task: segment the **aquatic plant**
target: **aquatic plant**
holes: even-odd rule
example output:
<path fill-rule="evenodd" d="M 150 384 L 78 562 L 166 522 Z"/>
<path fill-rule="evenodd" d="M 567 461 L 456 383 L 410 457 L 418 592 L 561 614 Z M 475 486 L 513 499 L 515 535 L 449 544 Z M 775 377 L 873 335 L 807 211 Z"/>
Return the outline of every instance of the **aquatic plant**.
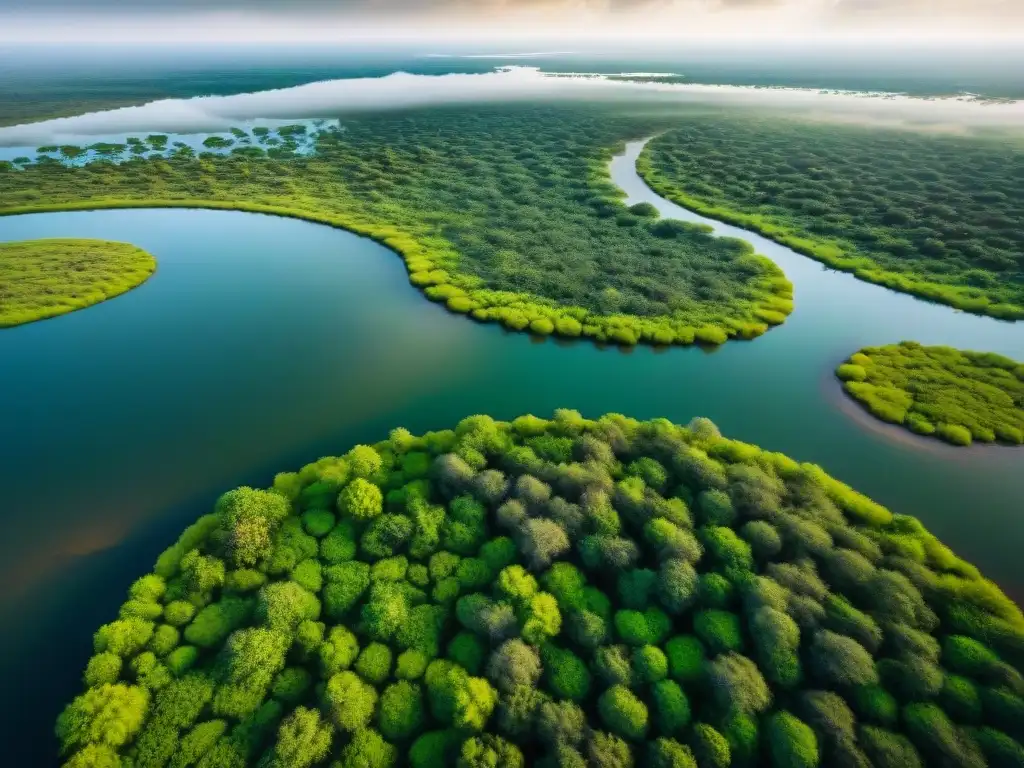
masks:
<path fill-rule="evenodd" d="M 1000 590 L 928 533 L 916 519 L 891 513 L 809 464 L 722 437 L 709 421 L 698 419 L 685 428 L 661 419 L 640 422 L 612 413 L 594 421 L 563 409 L 548 420 L 527 416 L 503 423 L 482 414 L 420 437 L 396 428 L 389 439 L 277 475 L 269 489 L 231 490 L 159 557 L 153 572 L 134 582 L 118 617 L 97 630 L 83 692 L 68 705 L 56 724 L 66 766 L 331 766 L 714 765 L 1012 765 L 1024 758 L 1024 615 Z"/>

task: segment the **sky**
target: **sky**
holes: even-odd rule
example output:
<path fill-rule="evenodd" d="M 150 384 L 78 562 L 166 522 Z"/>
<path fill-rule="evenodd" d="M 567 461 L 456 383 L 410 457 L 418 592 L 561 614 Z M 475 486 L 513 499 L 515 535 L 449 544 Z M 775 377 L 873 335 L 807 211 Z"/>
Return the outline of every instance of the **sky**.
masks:
<path fill-rule="evenodd" d="M 450 40 L 488 42 L 538 40 L 617 41 L 775 38 L 825 42 L 838 39 L 858 41 L 889 39 L 957 40 L 1024 39 L 1024 0 L 30 0 L 0 0 L 0 40 L 11 42 L 294 42 Z"/>

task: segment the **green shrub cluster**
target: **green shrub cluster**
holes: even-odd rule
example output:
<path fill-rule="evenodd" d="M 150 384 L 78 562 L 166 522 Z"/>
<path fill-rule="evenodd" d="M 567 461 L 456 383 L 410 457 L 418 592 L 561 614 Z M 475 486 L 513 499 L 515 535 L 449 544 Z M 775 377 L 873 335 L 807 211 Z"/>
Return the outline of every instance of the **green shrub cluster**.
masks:
<path fill-rule="evenodd" d="M 125 243 L 87 239 L 45 239 L 0 244 L 0 328 L 14 326 L 71 312 L 117 296 L 141 284 L 152 275 L 156 268 L 155 258 L 146 251 Z"/>
<path fill-rule="evenodd" d="M 751 338 L 782 322 L 792 310 L 792 287 L 779 268 L 741 240 L 712 237 L 706 227 L 657 219 L 648 207 L 627 208 L 608 177 L 607 163 L 625 139 L 664 129 L 670 118 L 628 116 L 620 110 L 585 107 L 476 107 L 368 115 L 346 120 L 339 130 L 324 129 L 315 136 L 316 154 L 303 155 L 282 147 L 240 146 L 226 152 L 196 152 L 183 145 L 167 156 L 133 156 L 125 162 L 103 157 L 79 166 L 51 158 L 22 166 L 0 163 L 0 214 L 73 208 L 144 206 L 198 206 L 242 209 L 304 218 L 366 234 L 402 254 L 412 283 L 452 311 L 518 331 L 617 344 L 720 344 L 731 338 Z"/>
<path fill-rule="evenodd" d="M 84 676 L 86 689 L 62 712 L 56 725 L 67 767 L 173 768 L 463 766 L 805 766 L 1019 765 L 1024 755 L 1024 617 L 1011 601 L 910 518 L 892 514 L 811 465 L 722 437 L 706 419 L 681 427 L 664 420 L 640 422 L 615 414 L 589 421 L 574 411 L 557 411 L 550 421 L 526 415 L 506 424 L 481 415 L 420 437 L 396 428 L 388 440 L 277 475 L 270 490 L 238 489 L 227 493 L 134 583 L 118 617 L 100 628 Z"/>
<path fill-rule="evenodd" d="M 997 354 L 958 350 L 941 346 L 926 347 L 913 341 L 898 344 L 860 349 L 835 370 L 845 391 L 879 419 L 901 425 L 919 434 L 934 436 L 954 445 L 966 446 L 975 441 L 1016 445 L 1024 444 L 1024 365 Z"/>
<path fill-rule="evenodd" d="M 1024 318 L 1024 209 L 1018 204 L 1024 194 L 1024 162 L 1018 145 L 998 138 L 953 136 L 930 132 L 816 124 L 809 121 L 717 114 L 683 117 L 674 129 L 650 142 L 637 165 L 646 181 L 662 195 L 706 215 L 750 229 L 806 255 L 865 280 L 973 312 L 1014 320 Z"/>

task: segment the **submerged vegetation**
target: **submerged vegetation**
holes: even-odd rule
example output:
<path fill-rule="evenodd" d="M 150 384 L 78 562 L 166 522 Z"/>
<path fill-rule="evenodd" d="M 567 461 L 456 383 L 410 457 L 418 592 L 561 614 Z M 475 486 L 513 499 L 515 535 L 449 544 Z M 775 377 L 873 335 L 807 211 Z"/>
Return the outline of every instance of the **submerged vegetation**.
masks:
<path fill-rule="evenodd" d="M 388 440 L 277 475 L 270 490 L 242 488 L 227 493 L 159 557 L 153 572 L 134 582 L 118 618 L 98 629 L 82 692 L 63 711 L 56 725 L 67 766 L 240 768 L 244 766 L 480 767 L 569 766 L 682 768 L 740 766 L 1011 766 L 1024 762 L 1024 616 L 1004 594 L 909 517 L 893 514 L 812 466 L 720 436 L 712 423 L 698 418 L 685 429 L 660 419 L 642 423 L 616 414 L 589 421 L 573 411 L 557 411 L 551 421 L 526 415 L 506 424 L 481 415 L 419 438 L 396 428 Z"/>
<path fill-rule="evenodd" d="M 751 229 L 828 265 L 855 273 L 858 278 L 970 311 L 1006 319 L 1024 318 L 1024 154 L 1010 141 L 771 119 L 742 119 L 719 115 L 682 118 L 675 129 L 651 141 L 637 165 L 647 182 L 662 195 L 706 215 Z"/>
<path fill-rule="evenodd" d="M 0 214 L 73 208 L 186 205 L 233 208 L 295 216 L 346 228 L 378 239 L 404 256 L 412 282 L 451 310 L 540 335 L 583 336 L 610 343 L 719 344 L 732 337 L 751 338 L 782 322 L 792 309 L 791 286 L 779 269 L 740 240 L 711 237 L 706 228 L 652 217 L 649 210 L 627 209 L 607 173 L 606 163 L 622 142 L 667 127 L 670 117 L 630 117 L 611 109 L 478 107 L 383 114 L 350 119 L 318 136 L 315 155 L 307 157 L 245 145 L 222 155 L 179 148 L 168 158 L 135 158 L 67 167 L 56 161 L 0 168 Z"/>
<path fill-rule="evenodd" d="M 88 239 L 44 239 L 40 240 L 0 243 L 0 328 L 14 326 L 63 314 L 98 303 L 126 292 L 142 283 L 152 275 L 156 268 L 155 258 L 146 251 L 125 243 Z"/>
<path fill-rule="evenodd" d="M 1024 443 L 1024 365 L 997 354 L 963 351 L 941 346 L 927 347 L 913 341 L 892 345 L 861 349 L 836 369 L 836 374 L 843 382 L 843 389 L 879 419 L 904 426 L 918 434 L 935 436 L 955 445 L 970 445 L 972 441 L 1001 442 L 1016 445 Z"/>

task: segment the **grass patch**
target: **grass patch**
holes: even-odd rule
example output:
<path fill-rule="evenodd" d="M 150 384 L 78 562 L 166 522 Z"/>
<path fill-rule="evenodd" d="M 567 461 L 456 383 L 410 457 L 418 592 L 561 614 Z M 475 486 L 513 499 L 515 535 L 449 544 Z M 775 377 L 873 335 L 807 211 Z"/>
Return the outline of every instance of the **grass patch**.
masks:
<path fill-rule="evenodd" d="M 973 441 L 1024 444 L 1024 365 L 997 354 L 958 350 L 941 346 L 927 347 L 914 342 L 903 342 L 899 344 L 861 349 L 836 369 L 836 375 L 843 383 L 843 389 L 875 416 L 885 421 L 902 425 L 919 434 L 935 436 L 955 445 L 970 445 Z"/>
<path fill-rule="evenodd" d="M 124 293 L 141 284 L 152 275 L 156 268 L 156 261 L 152 255 L 130 244 L 92 239 L 42 239 L 0 244 L 0 327 L 10 327 L 60 315 L 96 304 Z"/>
<path fill-rule="evenodd" d="M 1024 194 L 1024 159 L 1018 146 L 1006 141 L 812 123 L 781 119 L 753 119 L 719 115 L 682 118 L 676 128 L 652 140 L 637 163 L 642 176 L 661 195 L 705 215 L 755 231 L 794 250 L 865 280 L 967 311 L 1012 320 L 1024 318 L 1024 209 L 1018 204 Z"/>

